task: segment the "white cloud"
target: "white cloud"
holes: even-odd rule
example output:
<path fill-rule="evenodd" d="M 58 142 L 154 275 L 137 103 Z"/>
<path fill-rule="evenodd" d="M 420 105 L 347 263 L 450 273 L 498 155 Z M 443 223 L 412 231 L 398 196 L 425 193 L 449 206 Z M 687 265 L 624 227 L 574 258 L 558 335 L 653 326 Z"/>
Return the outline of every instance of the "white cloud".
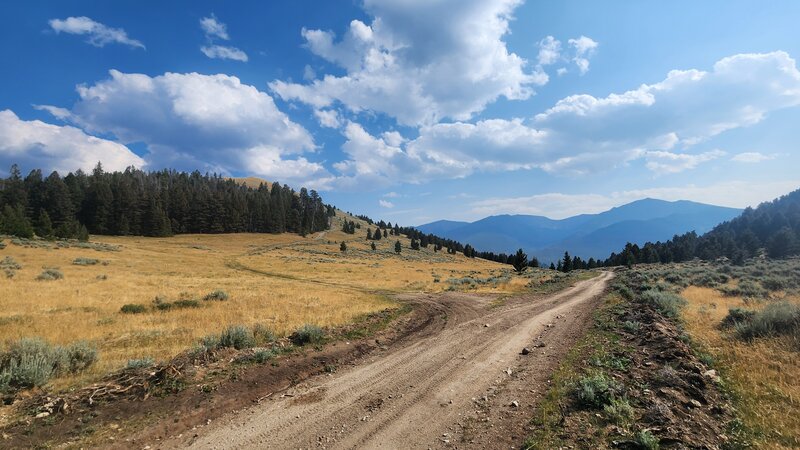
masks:
<path fill-rule="evenodd" d="M 270 96 L 232 76 L 170 73 L 154 77 L 142 74 L 126 74 L 112 69 L 111 78 L 92 85 L 78 87 L 79 101 L 72 107 L 69 120 L 91 133 L 111 134 L 124 143 L 142 142 L 148 146 L 147 163 L 155 168 L 168 167 L 190 170 L 211 170 L 223 173 L 246 172 L 285 182 L 304 181 L 309 178 L 322 180 L 329 176 L 323 166 L 295 155 L 316 150 L 310 133 L 279 110 Z"/>
<path fill-rule="evenodd" d="M 539 50 L 538 57 L 538 63 L 543 66 L 550 65 L 560 61 L 562 59 L 561 52 L 561 42 L 552 36 L 547 36 L 538 43 Z"/>
<path fill-rule="evenodd" d="M 566 67 L 562 67 L 557 69 L 557 74 L 558 76 L 562 76 L 568 73 L 568 69 L 564 68 Z"/>
<path fill-rule="evenodd" d="M 645 166 L 652 171 L 661 174 L 666 174 L 677 173 L 682 171 L 696 168 L 698 165 L 724 156 L 726 152 L 716 149 L 711 151 L 698 154 L 674 153 L 666 151 L 654 151 L 646 152 L 645 157 L 647 161 Z"/>
<path fill-rule="evenodd" d="M 364 8 L 373 18 L 369 25 L 354 19 L 344 36 L 338 40 L 331 31 L 303 29 L 302 33 L 310 52 L 345 69 L 346 75 L 338 76 L 329 74 L 308 84 L 299 84 L 277 80 L 269 84 L 272 90 L 286 100 L 297 100 L 311 105 L 318 109 L 340 102 L 353 112 L 367 111 L 382 112 L 407 125 L 432 124 L 446 118 L 466 120 L 500 97 L 515 100 L 529 98 L 533 93 L 533 87 L 547 83 L 547 75 L 540 71 L 527 72 L 525 60 L 508 50 L 502 38 L 508 31 L 512 13 L 522 0 L 452 0 L 432 2 L 424 0 L 365 0 Z"/>
<path fill-rule="evenodd" d="M 80 35 L 87 35 L 89 43 L 97 47 L 102 47 L 110 43 L 118 43 L 130 46 L 136 48 L 145 48 L 142 42 L 128 37 L 126 32 L 120 28 L 111 28 L 82 15 L 81 17 L 69 17 L 65 19 L 52 19 L 48 22 L 51 28 L 57 33 L 65 32 L 64 33 Z"/>
<path fill-rule="evenodd" d="M 211 14 L 211 16 L 202 18 L 200 22 L 201 27 L 208 38 L 218 38 L 224 40 L 230 40 L 229 36 L 227 32 L 227 26 L 218 20 L 214 14 Z"/>
<path fill-rule="evenodd" d="M 48 170 L 57 170 L 63 174 L 80 169 L 88 172 L 100 161 L 108 170 L 123 170 L 129 166 L 143 167 L 144 161 L 125 146 L 114 142 L 88 135 L 79 129 L 71 126 L 58 126 L 36 120 L 30 121 L 21 120 L 15 113 L 9 110 L 2 110 L 0 114 L 0 161 L 5 168 L 15 163 L 30 169 L 37 168 Z"/>
<path fill-rule="evenodd" d="M 314 114 L 321 126 L 329 128 L 338 128 L 342 125 L 342 121 L 340 120 L 338 112 L 335 110 L 315 110 Z"/>
<path fill-rule="evenodd" d="M 202 46 L 200 51 L 208 57 L 214 59 L 227 59 L 245 62 L 249 61 L 246 53 L 236 47 L 215 45 L 208 46 Z"/>
<path fill-rule="evenodd" d="M 213 13 L 210 17 L 206 17 L 200 20 L 200 25 L 204 32 L 209 45 L 203 46 L 200 49 L 203 54 L 212 59 L 226 59 L 244 62 L 248 62 L 248 56 L 244 51 L 232 46 L 214 44 L 215 39 L 229 40 L 230 38 L 228 34 L 226 25 L 218 20 Z"/>
<path fill-rule="evenodd" d="M 373 137 L 357 125 L 351 124 L 344 149 L 349 159 L 336 165 L 336 169 L 345 169 L 349 185 L 355 186 L 360 176 L 372 184 L 379 179 L 382 185 L 404 182 L 417 183 L 433 179 L 465 177 L 473 173 L 539 168 L 552 173 L 583 175 L 623 166 L 634 160 L 643 160 L 649 169 L 662 175 L 687 170 L 721 157 L 722 151 L 693 152 L 692 147 L 725 131 L 756 124 L 774 110 L 800 105 L 800 74 L 793 60 L 784 51 L 765 54 L 744 54 L 721 59 L 710 72 L 695 70 L 673 71 L 661 82 L 601 98 L 585 95 L 569 96 L 529 121 L 493 119 L 469 123 L 462 122 L 444 123 L 420 127 L 418 138 L 408 141 Z M 375 157 L 383 147 L 389 156 Z"/>
<path fill-rule="evenodd" d="M 47 112 L 56 118 L 60 120 L 66 120 L 70 118 L 71 112 L 67 109 L 49 105 L 37 105 L 32 105 L 34 109 Z"/>
<path fill-rule="evenodd" d="M 573 61 L 576 65 L 581 75 L 583 75 L 588 72 L 590 64 L 589 59 L 596 50 L 599 45 L 597 42 L 585 36 L 582 36 L 576 39 L 569 39 L 568 44 L 575 49 L 575 56 L 573 57 Z"/>
<path fill-rule="evenodd" d="M 775 159 L 775 155 L 767 155 L 757 152 L 745 152 L 734 155 L 731 159 L 732 161 L 746 163 L 757 163 L 769 160 Z"/>
<path fill-rule="evenodd" d="M 494 214 L 520 214 L 543 215 L 555 219 L 559 219 L 580 214 L 592 214 L 602 212 L 614 207 L 645 198 L 655 198 L 669 201 L 688 200 L 715 205 L 742 208 L 750 206 L 755 207 L 760 203 L 774 199 L 800 187 L 800 179 L 783 181 L 763 182 L 730 181 L 702 186 L 693 185 L 678 187 L 670 187 L 612 192 L 608 194 L 575 194 L 549 193 L 523 197 L 485 199 L 471 203 L 468 221 Z"/>
<path fill-rule="evenodd" d="M 397 192 L 391 191 L 393 192 L 389 192 L 383 195 L 383 197 L 388 198 L 397 198 L 400 196 Z"/>
<path fill-rule="evenodd" d="M 303 79 L 307 81 L 311 81 L 315 79 L 317 75 L 313 68 L 310 65 L 306 64 L 304 68 L 303 75 Z"/>
<path fill-rule="evenodd" d="M 381 199 L 379 201 L 379 205 L 384 208 L 394 208 L 395 205 L 391 202 Z"/>

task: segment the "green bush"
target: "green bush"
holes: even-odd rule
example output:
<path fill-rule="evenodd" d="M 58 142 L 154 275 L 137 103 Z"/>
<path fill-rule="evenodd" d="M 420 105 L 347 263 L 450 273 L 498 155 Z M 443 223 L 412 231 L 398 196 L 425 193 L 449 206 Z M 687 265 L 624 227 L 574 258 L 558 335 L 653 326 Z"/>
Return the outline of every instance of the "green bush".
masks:
<path fill-rule="evenodd" d="M 216 290 L 204 296 L 204 300 L 209 301 L 225 301 L 229 299 L 229 295 L 224 291 L 222 290 Z"/>
<path fill-rule="evenodd" d="M 121 312 L 125 314 L 138 314 L 146 312 L 146 306 L 139 304 L 126 304 L 121 307 Z"/>
<path fill-rule="evenodd" d="M 626 300 L 632 300 L 634 297 L 634 293 L 629 287 L 622 283 L 614 283 L 612 286 L 613 289 Z"/>
<path fill-rule="evenodd" d="M 575 394 L 580 403 L 585 407 L 596 408 L 602 408 L 607 405 L 610 405 L 615 398 L 621 394 L 622 390 L 621 386 L 613 379 L 602 373 L 598 373 L 593 375 L 585 376 L 579 379 L 575 387 Z"/>
<path fill-rule="evenodd" d="M 92 365 L 97 359 L 97 349 L 87 343 L 82 341 L 71 344 L 66 347 L 54 346 L 39 338 L 22 338 L 9 345 L 8 349 L 0 355 L 0 390 L 4 390 L 36 387 L 44 385 L 53 376 L 80 372 Z"/>
<path fill-rule="evenodd" d="M 289 336 L 290 341 L 294 344 L 300 346 L 311 344 L 320 344 L 324 342 L 325 336 L 324 330 L 316 325 L 309 324 L 305 324 Z"/>
<path fill-rule="evenodd" d="M 256 344 L 252 333 L 247 327 L 240 325 L 234 325 L 226 328 L 221 334 L 219 340 L 219 347 L 226 348 L 234 348 L 238 350 L 252 347 Z"/>
<path fill-rule="evenodd" d="M 147 368 L 153 366 L 156 362 L 152 359 L 154 358 L 147 357 L 139 359 L 129 359 L 126 365 L 126 369 L 130 369 L 134 370 L 138 369 Z"/>
<path fill-rule="evenodd" d="M 742 324 L 751 322 L 756 313 L 755 311 L 743 309 L 744 308 L 730 308 L 727 316 L 722 320 L 721 325 L 722 328 L 731 328 L 736 326 L 737 324 L 742 323 Z"/>
<path fill-rule="evenodd" d="M 36 280 L 43 281 L 47 281 L 58 280 L 63 279 L 63 273 L 56 268 L 47 268 L 41 273 L 36 277 Z"/>
<path fill-rule="evenodd" d="M 260 364 L 266 362 L 271 359 L 275 356 L 275 352 L 271 350 L 259 350 L 254 353 L 253 357 L 253 361 L 254 361 Z"/>
<path fill-rule="evenodd" d="M 625 330 L 630 333 L 635 333 L 639 331 L 641 327 L 641 323 L 637 321 L 625 321 L 622 325 Z"/>
<path fill-rule="evenodd" d="M 267 344 L 275 342 L 277 338 L 273 331 L 267 327 L 261 324 L 256 324 L 253 328 L 253 335 L 256 341 L 262 344 Z"/>
<path fill-rule="evenodd" d="M 769 291 L 779 291 L 784 289 L 789 286 L 785 279 L 775 276 L 771 276 L 766 278 L 763 278 L 760 282 L 763 287 Z"/>
<path fill-rule="evenodd" d="M 5 269 L 14 270 L 18 270 L 22 269 L 22 266 L 18 263 L 16 261 L 13 257 L 9 256 L 5 256 L 1 262 L 0 260 L 0 268 Z"/>
<path fill-rule="evenodd" d="M 681 308 L 687 304 L 686 300 L 676 294 L 669 292 L 662 292 L 651 289 L 642 293 L 641 297 L 643 301 L 654 306 L 664 315 L 671 318 L 678 318 Z"/>
<path fill-rule="evenodd" d="M 740 322 L 735 325 L 735 333 L 738 338 L 745 340 L 750 340 L 759 337 L 766 337 L 795 334 L 794 335 L 800 336 L 800 306 L 785 301 L 773 303 L 766 306 L 763 310 L 756 312 L 748 322 Z"/>
<path fill-rule="evenodd" d="M 212 350 L 220 347 L 220 340 L 219 335 L 214 334 L 208 335 L 201 338 L 200 343 L 202 347 L 206 350 Z"/>
<path fill-rule="evenodd" d="M 73 260 L 73 265 L 82 265 L 80 266 L 95 265 L 101 262 L 97 259 L 81 257 L 80 257 Z"/>
<path fill-rule="evenodd" d="M 603 410 L 608 420 L 619 426 L 623 426 L 631 422 L 634 416 L 634 411 L 627 399 L 612 399 L 610 403 L 604 406 Z"/>
<path fill-rule="evenodd" d="M 648 430 L 641 430 L 634 435 L 634 443 L 640 448 L 646 450 L 657 450 L 660 448 L 659 439 L 655 436 Z"/>

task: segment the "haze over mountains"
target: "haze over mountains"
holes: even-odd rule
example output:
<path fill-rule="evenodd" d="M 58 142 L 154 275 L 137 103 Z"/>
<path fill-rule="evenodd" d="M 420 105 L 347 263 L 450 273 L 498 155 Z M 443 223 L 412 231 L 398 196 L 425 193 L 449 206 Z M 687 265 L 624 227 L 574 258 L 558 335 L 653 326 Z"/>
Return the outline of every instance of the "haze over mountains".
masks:
<path fill-rule="evenodd" d="M 598 214 L 585 214 L 557 220 L 541 216 L 523 215 L 502 215 L 490 216 L 474 222 L 465 222 L 442 220 L 415 227 L 421 231 L 468 243 L 482 251 L 502 252 L 509 253 L 521 248 L 544 263 L 558 260 L 566 250 L 584 259 L 593 258 L 605 259 L 613 252 L 617 251 L 629 242 L 641 245 L 648 241 L 665 241 L 673 236 L 695 230 L 698 234 L 705 233 L 718 224 L 738 216 L 743 210 L 688 201 L 667 201 L 647 198 L 623 205 Z"/>

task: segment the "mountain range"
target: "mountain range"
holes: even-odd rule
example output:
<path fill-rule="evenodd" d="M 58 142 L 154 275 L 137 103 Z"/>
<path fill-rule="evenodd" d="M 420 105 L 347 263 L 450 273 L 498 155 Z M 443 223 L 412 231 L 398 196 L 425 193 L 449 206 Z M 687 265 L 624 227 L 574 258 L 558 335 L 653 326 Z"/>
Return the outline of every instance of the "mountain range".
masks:
<path fill-rule="evenodd" d="M 466 222 L 442 220 L 418 226 L 418 230 L 467 243 L 482 251 L 510 253 L 521 248 L 544 263 L 558 260 L 566 250 L 572 255 L 587 259 L 591 257 L 603 260 L 629 242 L 641 245 L 647 242 L 665 241 L 677 234 L 695 231 L 699 234 L 705 233 L 717 225 L 741 214 L 742 210 L 687 201 L 667 201 L 648 198 L 629 203 L 598 214 L 584 214 L 557 220 L 542 216 L 526 215 L 500 215 L 490 216 L 474 222 Z"/>

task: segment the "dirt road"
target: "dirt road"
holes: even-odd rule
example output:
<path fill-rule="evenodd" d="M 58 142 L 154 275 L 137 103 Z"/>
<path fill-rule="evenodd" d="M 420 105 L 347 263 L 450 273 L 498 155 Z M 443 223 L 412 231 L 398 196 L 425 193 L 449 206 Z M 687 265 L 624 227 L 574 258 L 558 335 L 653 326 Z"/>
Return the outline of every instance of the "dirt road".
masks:
<path fill-rule="evenodd" d="M 501 305 L 491 304 L 489 298 L 459 294 L 407 297 L 406 300 L 429 308 L 432 314 L 446 315 L 445 327 L 431 327 L 352 368 L 341 370 L 327 377 L 318 377 L 251 408 L 223 417 L 195 434 L 169 440 L 161 445 L 201 448 L 432 448 L 444 447 L 473 448 L 505 448 L 523 442 L 526 424 L 539 395 L 546 389 L 549 375 L 583 329 L 611 274 L 607 273 L 551 296 L 537 299 L 522 297 L 508 300 Z M 531 349 L 528 355 L 519 354 L 525 346 Z"/>

